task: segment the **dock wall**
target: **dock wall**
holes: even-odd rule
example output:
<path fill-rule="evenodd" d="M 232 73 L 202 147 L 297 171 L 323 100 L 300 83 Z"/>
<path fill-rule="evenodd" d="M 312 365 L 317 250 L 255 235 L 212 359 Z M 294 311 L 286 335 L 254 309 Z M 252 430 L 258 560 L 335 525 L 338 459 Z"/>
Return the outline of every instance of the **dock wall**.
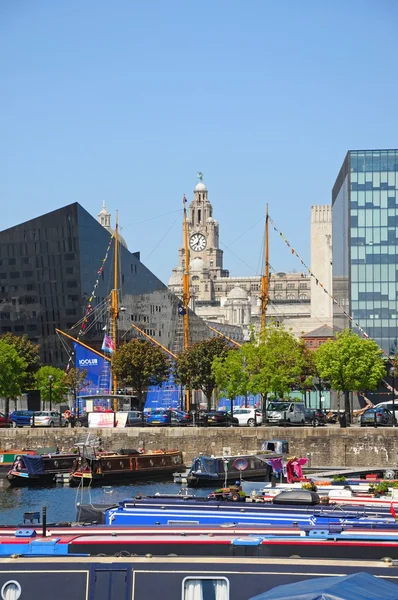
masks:
<path fill-rule="evenodd" d="M 288 440 L 290 453 L 300 456 L 311 455 L 311 466 L 345 466 L 349 467 L 392 466 L 398 465 L 398 428 L 371 428 L 363 429 L 356 427 L 344 429 L 337 427 L 314 428 L 310 427 L 300 428 L 261 427 L 257 428 L 192 428 L 188 427 L 152 428 L 100 429 L 41 429 L 21 428 L 0 430 L 0 449 L 36 449 L 42 447 L 57 447 L 66 450 L 87 432 L 101 437 L 103 446 L 107 450 L 139 448 L 154 449 L 181 449 L 184 453 L 186 463 L 190 462 L 194 456 L 201 452 L 214 455 L 228 452 L 235 454 L 259 450 L 264 440 L 283 439 Z"/>

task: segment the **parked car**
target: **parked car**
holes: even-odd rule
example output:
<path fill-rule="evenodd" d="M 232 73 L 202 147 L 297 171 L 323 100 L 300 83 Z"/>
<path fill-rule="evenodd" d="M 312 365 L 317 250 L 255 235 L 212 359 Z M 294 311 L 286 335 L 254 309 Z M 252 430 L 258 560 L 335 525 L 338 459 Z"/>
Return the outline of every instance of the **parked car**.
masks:
<path fill-rule="evenodd" d="M 375 407 L 369 409 L 360 416 L 360 423 L 361 427 L 366 426 L 370 426 L 375 424 L 383 426 L 393 425 L 394 419 L 392 412 L 384 407 L 375 406 Z"/>
<path fill-rule="evenodd" d="M 10 416 L 11 422 L 13 427 L 17 427 L 30 426 L 30 420 L 31 418 L 34 413 L 34 411 L 28 410 L 17 410 L 10 414 Z"/>
<path fill-rule="evenodd" d="M 88 414 L 82 414 L 75 418 L 74 425 L 76 427 L 88 427 Z"/>
<path fill-rule="evenodd" d="M 31 426 L 40 427 L 63 427 L 66 423 L 65 419 L 62 417 L 60 413 L 53 411 L 37 411 L 31 416 L 30 421 Z"/>
<path fill-rule="evenodd" d="M 322 410 L 314 408 L 305 408 L 305 422 L 311 424 L 315 423 L 315 425 L 326 425 L 326 416 L 324 412 Z"/>
<path fill-rule="evenodd" d="M 237 418 L 240 426 L 245 426 L 254 427 L 262 424 L 262 413 L 258 409 L 242 407 L 238 409 L 234 409 L 233 416 Z"/>
<path fill-rule="evenodd" d="M 145 425 L 145 420 L 143 420 L 143 415 L 141 411 L 129 411 L 128 414 L 126 423 L 126 427 L 139 426 Z"/>
<path fill-rule="evenodd" d="M 9 427 L 11 426 L 12 422 L 10 416 L 7 417 L 5 414 L 0 412 L 0 428 Z"/>
<path fill-rule="evenodd" d="M 146 423 L 149 425 L 187 425 L 190 421 L 190 415 L 183 411 L 175 409 L 158 409 L 147 414 L 146 419 Z"/>
<path fill-rule="evenodd" d="M 200 413 L 199 412 L 198 423 L 199 425 L 208 426 L 239 426 L 239 421 L 237 417 L 232 417 L 228 412 L 222 411 L 205 411 Z"/>

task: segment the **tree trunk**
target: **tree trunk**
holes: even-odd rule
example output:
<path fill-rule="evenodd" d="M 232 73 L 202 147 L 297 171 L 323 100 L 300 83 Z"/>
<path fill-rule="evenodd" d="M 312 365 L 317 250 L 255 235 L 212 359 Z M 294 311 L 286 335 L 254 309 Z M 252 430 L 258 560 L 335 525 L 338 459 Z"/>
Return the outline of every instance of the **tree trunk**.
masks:
<path fill-rule="evenodd" d="M 350 401 L 350 393 L 347 389 L 344 392 L 344 409 L 346 424 L 350 424 L 351 420 Z"/>
<path fill-rule="evenodd" d="M 11 399 L 7 398 L 5 400 L 5 414 L 7 418 L 9 416 L 9 412 L 10 400 Z"/>

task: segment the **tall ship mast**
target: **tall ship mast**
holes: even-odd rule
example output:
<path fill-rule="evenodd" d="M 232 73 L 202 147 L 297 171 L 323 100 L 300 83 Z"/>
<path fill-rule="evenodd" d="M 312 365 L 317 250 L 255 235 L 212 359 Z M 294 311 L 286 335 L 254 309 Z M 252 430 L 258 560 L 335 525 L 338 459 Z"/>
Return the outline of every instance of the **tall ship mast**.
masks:
<path fill-rule="evenodd" d="M 184 350 L 189 349 L 189 312 L 190 290 L 189 264 L 190 258 L 188 239 L 188 235 L 187 212 L 186 208 L 187 200 L 184 193 L 183 202 L 183 217 L 184 257 L 185 265 L 184 263 L 183 286 L 183 309 L 184 331 Z M 189 390 L 187 387 L 186 392 L 186 410 L 189 411 L 190 407 L 190 397 Z"/>
<path fill-rule="evenodd" d="M 111 320 L 111 337 L 113 341 L 114 353 L 117 349 L 117 322 L 119 315 L 119 284 L 118 280 L 119 270 L 119 245 L 118 222 L 118 211 L 116 211 L 115 235 L 114 246 L 114 263 L 113 267 L 114 273 L 114 282 L 111 294 L 111 308 L 110 312 Z M 112 388 L 113 394 L 117 394 L 117 379 L 112 371 Z M 117 407 L 117 401 L 115 398 L 114 403 L 114 411 Z"/>
<path fill-rule="evenodd" d="M 268 207 L 268 203 L 266 206 L 265 231 L 265 246 L 264 269 L 263 274 L 261 278 L 261 294 L 260 298 L 261 302 L 261 329 L 260 327 L 261 334 L 264 334 L 266 326 L 266 314 L 268 301 L 269 285 L 269 224 Z"/>

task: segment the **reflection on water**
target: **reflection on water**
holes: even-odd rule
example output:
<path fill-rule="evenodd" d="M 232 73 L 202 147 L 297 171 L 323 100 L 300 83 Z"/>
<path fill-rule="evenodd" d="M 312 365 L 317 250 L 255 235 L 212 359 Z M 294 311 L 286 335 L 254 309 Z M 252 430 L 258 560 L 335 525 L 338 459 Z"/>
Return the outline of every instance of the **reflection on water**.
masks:
<path fill-rule="evenodd" d="M 47 522 L 74 521 L 76 517 L 76 503 L 117 503 L 125 499 L 134 497 L 138 494 L 151 495 L 157 493 L 177 494 L 181 488 L 181 484 L 175 484 L 169 481 L 165 482 L 153 481 L 136 482 L 131 485 L 98 487 L 81 490 L 58 484 L 53 487 L 10 488 L 5 479 L 0 479 L 0 525 L 15 525 L 23 523 L 23 513 L 30 511 L 41 511 L 43 506 L 47 506 Z M 205 495 L 209 492 L 203 489 L 197 492 L 191 492 L 199 495 Z"/>

